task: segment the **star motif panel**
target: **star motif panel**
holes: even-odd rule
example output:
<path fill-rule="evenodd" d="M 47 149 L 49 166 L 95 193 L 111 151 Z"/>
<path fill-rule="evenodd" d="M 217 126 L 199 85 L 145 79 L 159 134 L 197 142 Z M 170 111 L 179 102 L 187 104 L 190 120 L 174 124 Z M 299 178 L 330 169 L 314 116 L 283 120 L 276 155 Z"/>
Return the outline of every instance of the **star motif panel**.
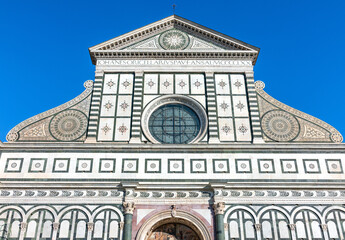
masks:
<path fill-rule="evenodd" d="M 100 117 L 98 126 L 98 130 L 97 141 L 129 141 L 131 125 L 132 107 L 132 99 L 134 80 L 134 75 L 127 73 L 110 73 L 112 74 L 105 73 L 104 78 L 103 87 L 101 101 Z"/>
<path fill-rule="evenodd" d="M 205 107 L 206 102 L 205 93 L 205 79 L 204 74 L 186 73 L 167 74 L 163 73 L 145 73 L 143 87 L 144 91 L 143 106 L 145 107 L 149 102 L 158 97 L 162 95 L 172 94 L 187 95 L 197 100 L 201 105 Z"/>
<path fill-rule="evenodd" d="M 117 112 L 116 116 L 126 117 L 130 117 L 131 116 L 132 108 L 132 96 L 123 96 L 122 95 L 118 96 Z"/>
<path fill-rule="evenodd" d="M 251 128 L 249 118 L 249 113 L 247 96 L 246 91 L 246 83 L 243 74 L 221 74 L 215 74 L 214 79 L 215 79 L 216 97 L 216 103 L 218 118 L 219 137 L 220 141 L 227 142 L 240 141 L 244 142 L 251 141 Z"/>
<path fill-rule="evenodd" d="M 104 117 L 113 117 L 115 116 L 116 102 L 116 96 L 114 95 L 106 95 L 102 97 L 102 101 L 101 116 Z"/>
<path fill-rule="evenodd" d="M 145 75 L 144 92 L 147 94 L 157 94 L 158 92 L 158 74 L 147 74 Z"/>
<path fill-rule="evenodd" d="M 101 118 L 99 122 L 98 129 L 99 127 L 98 136 L 98 140 L 101 141 L 111 141 L 113 140 L 114 130 L 114 118 Z"/>
<path fill-rule="evenodd" d="M 233 119 L 231 118 L 219 118 L 218 122 L 219 124 L 219 137 L 220 141 L 234 141 L 235 139 L 234 130 L 234 126 Z"/>
<path fill-rule="evenodd" d="M 175 93 L 178 94 L 189 94 L 190 90 L 189 85 L 189 76 L 186 74 L 178 74 L 176 75 L 175 76 Z"/>
<path fill-rule="evenodd" d="M 115 137 L 115 141 L 128 141 L 130 136 L 130 125 L 131 119 L 129 118 L 117 118 L 116 120 Z"/>
<path fill-rule="evenodd" d="M 181 73 L 171 74 L 147 73 L 144 77 L 144 95 L 150 94 L 159 95 L 169 94 L 194 95 L 205 95 L 205 78 L 203 74 L 192 74 L 184 73 L 186 74 Z"/>
<path fill-rule="evenodd" d="M 216 74 L 215 77 L 215 81 L 216 91 L 217 95 L 222 95 L 227 94 L 225 95 L 230 95 L 229 76 L 228 74 Z"/>
<path fill-rule="evenodd" d="M 160 93 L 163 94 L 173 94 L 174 92 L 174 75 L 172 74 L 161 74 L 160 77 Z"/>
<path fill-rule="evenodd" d="M 228 96 L 217 96 L 218 114 L 219 117 L 231 117 L 232 115 L 232 109 L 231 98 Z"/>
<path fill-rule="evenodd" d="M 239 141 L 251 141 L 251 130 L 250 125 L 249 118 L 235 118 L 235 126 L 236 140 Z"/>
<path fill-rule="evenodd" d="M 119 86 L 119 90 L 118 94 L 132 94 L 133 90 L 133 74 L 120 74 Z"/>
<path fill-rule="evenodd" d="M 246 96 L 233 96 L 234 112 L 234 116 L 237 117 L 248 117 L 249 115 L 248 107 L 247 98 Z"/>
<path fill-rule="evenodd" d="M 192 74 L 191 76 L 190 74 L 191 84 L 191 94 L 204 94 L 205 92 L 204 75 L 200 74 Z"/>
<path fill-rule="evenodd" d="M 106 74 L 104 78 L 104 82 L 103 91 L 104 94 L 117 94 L 118 79 L 119 75 L 120 74 Z"/>

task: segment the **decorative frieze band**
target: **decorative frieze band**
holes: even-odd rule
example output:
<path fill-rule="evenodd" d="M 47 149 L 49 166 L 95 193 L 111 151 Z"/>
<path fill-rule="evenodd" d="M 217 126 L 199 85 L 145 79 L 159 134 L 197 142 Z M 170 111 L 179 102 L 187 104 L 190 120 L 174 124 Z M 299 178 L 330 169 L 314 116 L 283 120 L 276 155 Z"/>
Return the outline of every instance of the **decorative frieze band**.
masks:
<path fill-rule="evenodd" d="M 0 193 L 0 198 L 7 197 L 22 197 L 29 198 L 27 197 L 38 198 L 60 197 L 75 198 L 83 198 L 88 197 L 86 198 L 95 197 L 123 197 L 123 193 L 122 191 L 112 190 L 1 190 Z"/>
<path fill-rule="evenodd" d="M 161 198 L 176 199 L 201 198 L 208 199 L 214 197 L 223 197 L 224 199 L 231 198 L 345 198 L 345 190 L 319 190 L 315 191 L 305 190 L 223 190 L 221 191 L 216 191 L 214 196 L 212 192 L 202 191 L 135 191 L 132 196 L 137 199 Z M 124 195 L 123 191 L 115 190 L 0 190 L 0 198 L 9 197 L 24 197 L 26 198 L 31 197 L 35 198 L 39 197 L 44 198 L 54 197 L 67 198 L 80 198 L 103 197 L 123 197 Z"/>
<path fill-rule="evenodd" d="M 336 191 L 318 190 L 319 191 L 301 190 L 224 190 L 222 191 L 216 191 L 215 196 L 221 196 L 225 198 L 261 198 L 259 197 L 266 198 L 345 198 L 345 190 Z"/>

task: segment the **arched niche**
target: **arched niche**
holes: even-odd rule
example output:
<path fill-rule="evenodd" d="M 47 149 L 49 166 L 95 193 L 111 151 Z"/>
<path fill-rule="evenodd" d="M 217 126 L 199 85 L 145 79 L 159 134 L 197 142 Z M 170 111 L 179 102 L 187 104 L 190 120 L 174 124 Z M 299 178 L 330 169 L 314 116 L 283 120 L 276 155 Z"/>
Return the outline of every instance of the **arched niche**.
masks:
<path fill-rule="evenodd" d="M 173 218 L 171 211 L 163 211 L 153 216 L 144 223 L 140 228 L 135 239 L 138 240 L 149 240 L 152 233 L 156 230 L 167 224 L 180 225 L 184 226 L 192 230 L 197 236 L 201 240 L 212 240 L 211 236 L 207 228 L 203 222 L 198 218 L 187 212 L 183 211 L 177 211 Z"/>

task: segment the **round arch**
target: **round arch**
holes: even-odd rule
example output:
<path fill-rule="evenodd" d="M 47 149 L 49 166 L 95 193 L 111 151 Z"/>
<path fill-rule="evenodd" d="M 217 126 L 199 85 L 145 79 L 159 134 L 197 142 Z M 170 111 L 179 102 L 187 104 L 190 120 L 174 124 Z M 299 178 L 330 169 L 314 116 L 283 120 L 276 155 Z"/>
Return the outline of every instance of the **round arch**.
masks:
<path fill-rule="evenodd" d="M 137 234 L 135 240 L 146 240 L 149 236 L 151 231 L 158 227 L 168 223 L 178 223 L 183 224 L 193 229 L 199 236 L 201 240 L 212 240 L 211 235 L 208 230 L 204 223 L 198 218 L 191 214 L 185 211 L 177 210 L 175 217 L 172 217 L 171 211 L 167 210 L 158 213 L 149 219 L 142 225 Z"/>
<path fill-rule="evenodd" d="M 99 208 L 98 208 L 92 213 L 92 217 L 90 221 L 92 220 L 93 223 L 95 217 L 101 212 L 105 210 L 111 210 L 117 213 L 118 216 L 120 221 L 122 222 L 124 221 L 122 212 L 117 208 L 113 206 L 103 206 Z"/>
<path fill-rule="evenodd" d="M 25 222 L 29 219 L 32 214 L 38 211 L 43 210 L 49 211 L 52 215 L 53 216 L 53 220 L 55 221 L 57 217 L 57 213 L 55 209 L 51 207 L 46 205 L 41 205 L 43 206 L 37 206 L 30 209 L 26 214 L 24 218 L 24 222 Z"/>
<path fill-rule="evenodd" d="M 275 210 L 279 212 L 284 215 L 291 225 L 293 223 L 293 219 L 291 219 L 291 217 L 288 213 L 287 211 L 282 208 L 275 206 L 268 206 L 263 208 L 258 212 L 258 219 L 260 220 L 262 216 L 262 215 L 271 210 Z"/>
<path fill-rule="evenodd" d="M 65 208 L 58 214 L 57 218 L 56 216 L 56 221 L 59 222 L 61 218 L 65 214 L 69 211 L 72 210 L 77 210 L 81 211 L 88 217 L 88 221 L 90 221 L 92 218 L 91 214 L 88 209 L 84 208 L 86 207 L 78 206 L 70 206 Z"/>
<path fill-rule="evenodd" d="M 25 216 L 25 214 L 24 210 L 20 207 L 16 206 L 13 206 L 9 205 L 11 206 L 6 206 L 1 208 L 0 210 L 0 214 L 2 214 L 4 212 L 8 210 L 14 210 L 18 212 L 21 216 L 22 221 L 23 220 Z"/>
<path fill-rule="evenodd" d="M 256 214 L 252 209 L 245 206 L 233 206 L 235 207 L 231 207 L 227 209 L 224 215 L 224 223 L 227 223 L 227 218 L 228 220 L 229 215 L 237 210 L 238 210 L 246 211 L 252 216 L 255 223 L 259 223 L 259 220 Z"/>
<path fill-rule="evenodd" d="M 325 220 L 321 214 L 315 209 L 309 206 L 301 206 L 296 208 L 292 211 L 291 216 L 291 218 L 294 222 L 296 215 L 297 215 L 299 211 L 304 210 L 310 211 L 311 212 L 315 214 L 319 219 L 321 224 L 325 224 Z"/>

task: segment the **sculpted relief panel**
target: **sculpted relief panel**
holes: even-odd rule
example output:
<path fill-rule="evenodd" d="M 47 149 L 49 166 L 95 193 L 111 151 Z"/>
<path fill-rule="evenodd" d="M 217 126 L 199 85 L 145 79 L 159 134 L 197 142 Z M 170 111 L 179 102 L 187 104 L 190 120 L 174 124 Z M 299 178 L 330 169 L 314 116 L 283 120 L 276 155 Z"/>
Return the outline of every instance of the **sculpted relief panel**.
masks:
<path fill-rule="evenodd" d="M 192 229 L 185 225 L 176 223 L 168 223 L 170 224 L 165 224 L 159 227 L 153 231 L 148 239 L 149 240 L 186 240 L 184 239 L 193 240 L 200 240 L 200 239 L 196 233 Z"/>

